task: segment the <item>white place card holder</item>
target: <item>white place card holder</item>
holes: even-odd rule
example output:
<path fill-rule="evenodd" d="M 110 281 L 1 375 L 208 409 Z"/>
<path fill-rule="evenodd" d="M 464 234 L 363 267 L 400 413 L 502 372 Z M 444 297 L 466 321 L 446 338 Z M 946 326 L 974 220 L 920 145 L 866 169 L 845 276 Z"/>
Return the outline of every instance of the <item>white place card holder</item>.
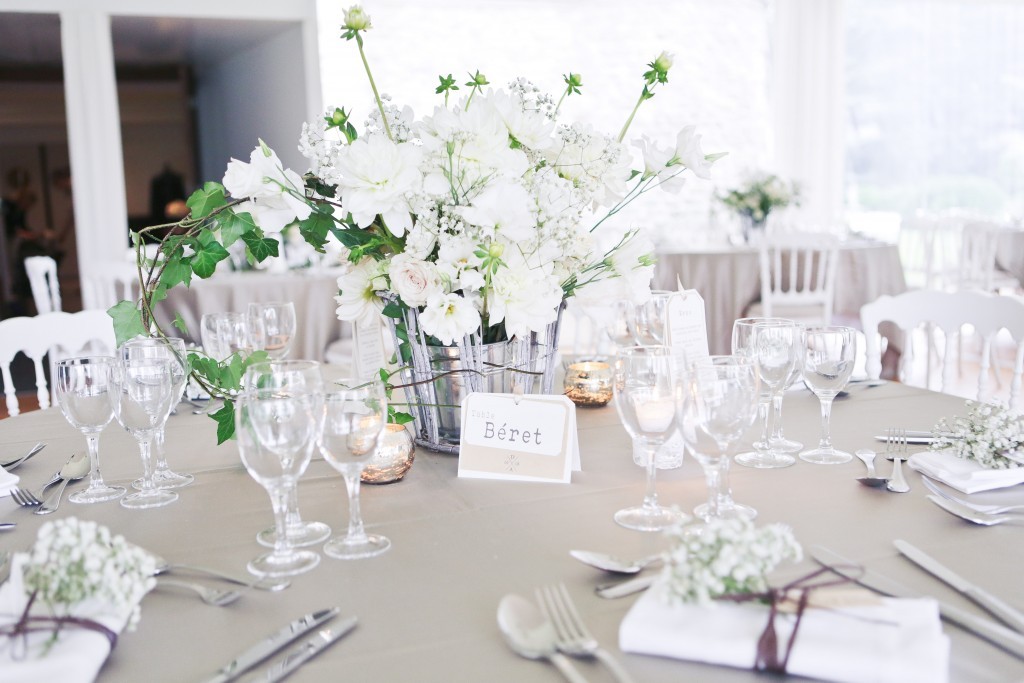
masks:
<path fill-rule="evenodd" d="M 696 290 L 682 290 L 670 296 L 667 306 L 667 317 L 668 339 L 679 368 L 687 368 L 694 363 L 705 361 L 710 358 L 704 300 Z"/>
<path fill-rule="evenodd" d="M 375 316 L 369 319 L 357 319 L 353 325 L 354 357 L 354 372 L 359 379 L 369 379 L 377 377 L 380 369 L 386 367 L 387 361 L 382 335 L 383 328 L 379 317 Z"/>
<path fill-rule="evenodd" d="M 472 393 L 463 400 L 461 410 L 461 434 L 458 477 L 570 483 L 571 471 L 580 471 L 580 460 L 575 405 L 564 395 L 524 395 L 481 393 Z"/>

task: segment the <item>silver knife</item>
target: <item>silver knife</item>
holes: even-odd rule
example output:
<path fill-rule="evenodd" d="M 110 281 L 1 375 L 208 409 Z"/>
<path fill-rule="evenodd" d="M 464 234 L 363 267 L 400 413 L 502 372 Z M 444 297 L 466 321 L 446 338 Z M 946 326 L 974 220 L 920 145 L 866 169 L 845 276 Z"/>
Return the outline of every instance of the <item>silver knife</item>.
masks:
<path fill-rule="evenodd" d="M 308 614 L 289 623 L 278 631 L 267 637 L 244 651 L 203 683 L 227 683 L 295 640 L 332 619 L 340 612 L 339 608 L 333 607 Z"/>
<path fill-rule="evenodd" d="M 878 593 L 894 597 L 909 598 L 919 598 L 920 594 L 885 576 L 866 569 L 861 573 L 856 569 L 862 565 L 821 546 L 814 546 L 809 553 L 818 563 L 828 567 L 834 572 Z M 945 620 L 998 646 L 1016 657 L 1024 659 L 1024 636 L 997 623 L 974 615 L 936 600 L 941 615 Z"/>
<path fill-rule="evenodd" d="M 1024 614 L 993 595 L 971 583 L 927 554 L 906 541 L 900 540 L 894 540 L 895 547 L 907 558 L 919 566 L 962 593 L 1016 631 L 1024 633 Z"/>
<path fill-rule="evenodd" d="M 268 683 L 275 683 L 284 679 L 309 660 L 352 630 L 357 625 L 357 617 L 353 616 L 343 620 L 329 627 L 322 629 L 312 637 L 289 652 L 284 658 L 267 669 L 262 680 Z"/>

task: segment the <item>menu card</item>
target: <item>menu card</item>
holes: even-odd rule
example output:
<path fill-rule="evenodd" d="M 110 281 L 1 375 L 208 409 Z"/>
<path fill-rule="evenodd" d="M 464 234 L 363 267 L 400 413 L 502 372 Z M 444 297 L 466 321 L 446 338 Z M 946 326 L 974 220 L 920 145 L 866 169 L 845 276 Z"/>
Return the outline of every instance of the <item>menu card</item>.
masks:
<path fill-rule="evenodd" d="M 353 325 L 354 347 L 354 372 L 359 379 L 369 379 L 377 377 L 380 369 L 386 367 L 387 360 L 382 337 L 383 328 L 380 320 L 376 315 L 368 319 L 357 319 Z"/>
<path fill-rule="evenodd" d="M 702 363 L 709 358 L 709 349 L 704 300 L 696 290 L 683 290 L 672 295 L 667 303 L 667 318 L 668 338 L 679 368 L 686 368 L 695 363 Z"/>

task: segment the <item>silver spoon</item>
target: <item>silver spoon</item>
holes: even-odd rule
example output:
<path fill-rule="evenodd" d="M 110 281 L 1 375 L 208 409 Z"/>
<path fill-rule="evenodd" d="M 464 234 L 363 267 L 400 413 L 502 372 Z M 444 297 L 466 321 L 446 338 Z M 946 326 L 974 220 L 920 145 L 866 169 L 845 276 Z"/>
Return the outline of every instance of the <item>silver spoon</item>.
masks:
<path fill-rule="evenodd" d="M 19 466 L 39 452 L 47 445 L 45 442 L 39 442 L 26 454 L 9 462 L 3 463 L 1 466 L 8 471 L 12 470 Z"/>
<path fill-rule="evenodd" d="M 876 456 L 875 450 L 867 449 L 858 449 L 854 454 L 866 465 L 868 472 L 868 476 L 857 478 L 857 481 L 866 486 L 871 487 L 881 487 L 887 485 L 890 479 L 878 476 L 874 466 L 874 460 Z"/>
<path fill-rule="evenodd" d="M 60 486 L 46 498 L 40 506 L 36 508 L 33 512 L 40 515 L 52 513 L 58 508 L 64 491 L 69 483 L 83 478 L 90 472 L 90 463 L 84 454 L 76 454 L 71 457 L 60 470 L 60 476 L 63 480 Z"/>
<path fill-rule="evenodd" d="M 236 577 L 214 569 L 178 563 L 169 563 L 164 558 L 154 555 L 155 567 L 154 576 L 159 576 L 176 569 L 184 571 L 208 575 L 236 585 L 274 592 L 288 588 L 291 584 L 287 579 L 259 579 L 249 580 Z"/>
<path fill-rule="evenodd" d="M 190 590 L 198 594 L 202 601 L 207 604 L 219 607 L 225 606 L 237 600 L 241 595 L 240 591 L 230 590 L 222 590 L 212 589 L 197 583 L 172 579 L 163 578 L 157 582 L 157 586 L 174 587 Z"/>
<path fill-rule="evenodd" d="M 572 683 L 587 683 L 578 670 L 556 648 L 556 635 L 552 625 L 534 604 L 517 595 L 510 594 L 503 597 L 499 605 L 497 617 L 499 627 L 509 645 L 517 654 L 530 659 L 546 659 L 556 666 L 565 678 Z"/>
<path fill-rule="evenodd" d="M 570 550 L 569 554 L 576 559 L 588 565 L 611 573 L 632 574 L 638 573 L 647 567 L 662 560 L 662 556 L 657 554 L 635 560 L 626 560 L 603 553 L 581 550 Z"/>

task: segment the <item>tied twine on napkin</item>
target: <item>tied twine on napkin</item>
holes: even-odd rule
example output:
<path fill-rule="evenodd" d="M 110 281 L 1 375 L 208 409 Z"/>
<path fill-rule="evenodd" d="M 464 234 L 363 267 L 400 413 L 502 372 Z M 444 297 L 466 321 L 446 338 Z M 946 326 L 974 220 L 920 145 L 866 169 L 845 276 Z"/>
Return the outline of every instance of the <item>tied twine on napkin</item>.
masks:
<path fill-rule="evenodd" d="M 740 603 L 756 601 L 768 602 L 769 610 L 767 622 L 758 640 L 754 670 L 786 675 L 789 658 L 796 640 L 803 614 L 809 603 L 811 591 L 823 588 L 841 585 L 852 582 L 854 578 L 842 575 L 832 580 L 813 582 L 818 577 L 833 570 L 832 566 L 827 565 L 778 588 L 773 588 L 761 593 L 726 594 L 718 597 L 719 600 Z M 778 638 L 775 626 L 775 620 L 781 606 L 792 602 L 794 591 L 797 595 L 795 602 L 795 620 L 793 628 L 786 644 L 784 656 L 780 660 Z M 845 570 L 841 574 L 850 574 L 852 570 L 859 576 L 865 570 L 859 565 L 841 565 Z"/>
<path fill-rule="evenodd" d="M 108 639 L 112 651 L 118 639 L 117 633 L 97 621 L 85 618 L 70 616 L 35 616 L 30 614 L 33 605 L 37 597 L 38 591 L 33 591 L 28 600 L 24 610 L 16 623 L 5 626 L 0 626 L 0 636 L 6 636 L 16 644 L 12 649 L 12 659 L 20 660 L 27 654 L 29 634 L 33 632 L 52 631 L 55 640 L 63 627 L 79 628 L 96 631 Z"/>

